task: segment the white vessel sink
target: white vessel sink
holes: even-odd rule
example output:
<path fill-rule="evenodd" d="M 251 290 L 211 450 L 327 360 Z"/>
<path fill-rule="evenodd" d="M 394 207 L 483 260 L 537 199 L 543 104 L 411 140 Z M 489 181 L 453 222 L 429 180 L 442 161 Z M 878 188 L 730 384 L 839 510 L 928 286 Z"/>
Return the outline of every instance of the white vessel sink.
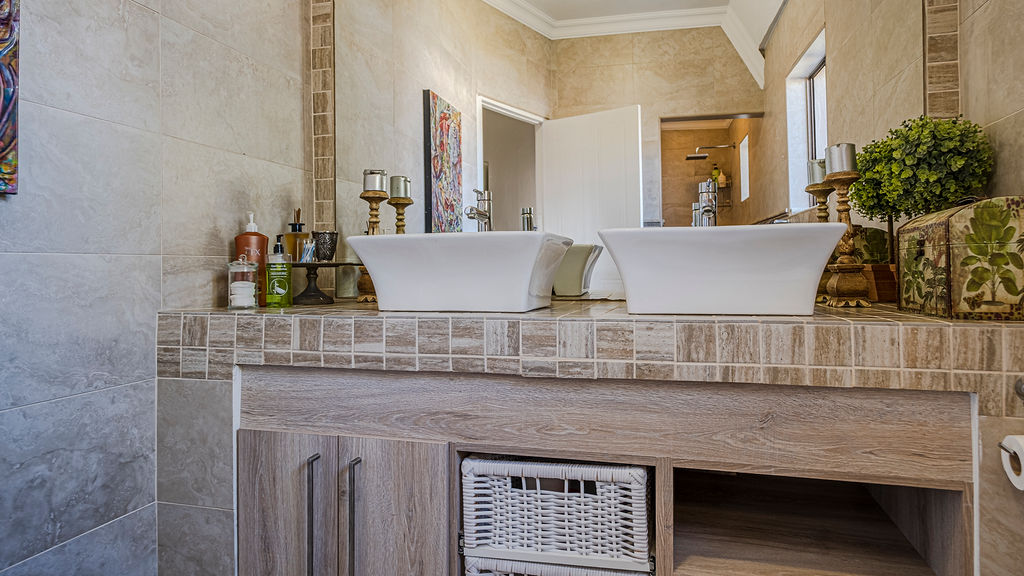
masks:
<path fill-rule="evenodd" d="M 687 227 L 603 230 L 599 232 L 623 278 L 628 312 L 637 314 L 812 315 L 818 282 L 829 257 L 847 227 L 840 223 L 815 223 L 699 228 Z"/>
<path fill-rule="evenodd" d="M 524 312 L 550 305 L 554 276 L 572 240 L 558 235 L 539 232 L 489 232 L 485 233 L 464 233 L 354 236 L 346 239 L 369 272 L 374 284 L 380 311 Z"/>

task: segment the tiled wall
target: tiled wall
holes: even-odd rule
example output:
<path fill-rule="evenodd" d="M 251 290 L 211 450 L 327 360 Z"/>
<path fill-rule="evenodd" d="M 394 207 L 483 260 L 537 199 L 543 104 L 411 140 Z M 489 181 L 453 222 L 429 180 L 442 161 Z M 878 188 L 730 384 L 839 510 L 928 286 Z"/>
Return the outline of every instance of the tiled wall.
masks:
<path fill-rule="evenodd" d="M 705 160 L 686 160 L 686 155 L 695 153 L 696 146 L 712 146 L 732 143 L 728 128 L 716 130 L 663 130 L 660 143 L 661 163 L 662 199 L 661 203 L 664 226 L 690 226 L 692 221 L 692 204 L 698 201 L 698 184 L 710 178 L 713 166 L 717 163 L 731 181 L 735 172 L 732 149 L 708 150 L 709 158 Z M 730 196 L 731 190 L 720 190 L 720 200 Z"/>
<path fill-rule="evenodd" d="M 155 382 L 156 311 L 162 306 L 214 305 L 222 300 L 224 271 L 232 237 L 241 230 L 246 210 L 255 210 L 263 232 L 279 230 L 303 195 L 309 172 L 303 147 L 302 50 L 305 15 L 298 0 L 286 0 L 258 6 L 226 0 L 40 0 L 22 4 L 21 77 L 21 195 L 0 199 L 0 274 L 8 284 L 0 303 L 0 383 L 0 574 L 80 574 L 154 575 L 159 561 L 169 573 L 187 573 L 208 558 L 174 556 L 172 540 L 162 538 L 158 561 L 156 512 L 166 533 L 194 538 L 218 522 L 231 535 L 230 501 L 203 502 L 156 484 L 156 401 L 185 393 Z M 187 391 L 195 395 L 217 389 L 205 382 Z"/>
<path fill-rule="evenodd" d="M 851 142 L 859 147 L 885 135 L 889 128 L 897 126 L 902 120 L 920 115 L 924 111 L 922 17 L 923 10 L 921 2 L 906 0 L 789 0 L 766 49 L 765 111 L 760 149 L 769 151 L 752 159 L 760 176 L 752 185 L 748 221 L 757 221 L 781 212 L 788 207 L 786 78 L 798 60 L 823 28 L 826 34 L 827 88 L 828 94 L 828 143 Z M 855 223 L 866 222 L 854 213 Z"/>
<path fill-rule="evenodd" d="M 1020 22 L 1024 19 L 1024 3 L 1019 0 L 962 0 L 959 7 L 960 25 L 961 98 L 964 116 L 984 127 L 996 152 L 996 166 L 991 185 L 992 194 L 1000 196 L 1019 195 L 1024 194 L 1024 157 L 1020 154 L 1024 143 L 1024 61 L 1021 57 L 1024 41 L 1019 31 Z"/>
<path fill-rule="evenodd" d="M 642 106 L 642 159 L 645 221 L 662 218 L 661 118 L 717 114 L 760 112 L 764 110 L 764 95 L 724 32 L 717 27 L 691 29 L 559 40 L 555 42 L 555 117 L 564 117 L 637 104 Z"/>

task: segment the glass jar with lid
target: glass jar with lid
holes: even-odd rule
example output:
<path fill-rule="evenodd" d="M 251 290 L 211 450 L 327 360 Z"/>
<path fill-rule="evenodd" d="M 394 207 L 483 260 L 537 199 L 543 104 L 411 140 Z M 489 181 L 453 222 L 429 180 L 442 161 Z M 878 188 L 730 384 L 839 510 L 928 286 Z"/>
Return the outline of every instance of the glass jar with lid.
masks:
<path fill-rule="evenodd" d="M 255 309 L 257 305 L 257 295 L 258 263 L 247 260 L 244 254 L 238 260 L 228 263 L 228 309 Z"/>

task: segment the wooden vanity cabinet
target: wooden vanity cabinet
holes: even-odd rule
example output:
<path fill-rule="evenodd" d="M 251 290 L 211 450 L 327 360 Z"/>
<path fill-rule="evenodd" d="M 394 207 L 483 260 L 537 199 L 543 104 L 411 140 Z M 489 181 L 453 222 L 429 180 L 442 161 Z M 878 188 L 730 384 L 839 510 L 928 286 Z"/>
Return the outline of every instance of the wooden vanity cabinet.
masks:
<path fill-rule="evenodd" d="M 318 435 L 243 429 L 238 432 L 238 564 L 240 576 L 405 576 L 447 573 L 449 524 L 448 447 L 442 443 Z"/>

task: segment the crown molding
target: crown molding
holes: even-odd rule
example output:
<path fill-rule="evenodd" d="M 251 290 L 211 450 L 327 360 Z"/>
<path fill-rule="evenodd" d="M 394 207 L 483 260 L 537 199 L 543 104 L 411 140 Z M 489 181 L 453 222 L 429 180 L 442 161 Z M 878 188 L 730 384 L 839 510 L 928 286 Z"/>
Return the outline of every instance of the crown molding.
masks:
<path fill-rule="evenodd" d="M 765 60 L 759 49 L 759 45 L 750 35 L 747 29 L 741 22 L 731 3 L 727 8 L 720 25 L 760 88 L 764 89 L 765 75 Z"/>
<path fill-rule="evenodd" d="M 546 37 L 553 40 L 583 37 L 717 26 L 722 28 L 759 86 L 764 89 L 764 59 L 758 49 L 758 43 L 753 40 L 737 16 L 732 6 L 652 12 L 600 17 L 560 20 L 555 20 L 526 0 L 482 0 L 488 4 Z"/>

